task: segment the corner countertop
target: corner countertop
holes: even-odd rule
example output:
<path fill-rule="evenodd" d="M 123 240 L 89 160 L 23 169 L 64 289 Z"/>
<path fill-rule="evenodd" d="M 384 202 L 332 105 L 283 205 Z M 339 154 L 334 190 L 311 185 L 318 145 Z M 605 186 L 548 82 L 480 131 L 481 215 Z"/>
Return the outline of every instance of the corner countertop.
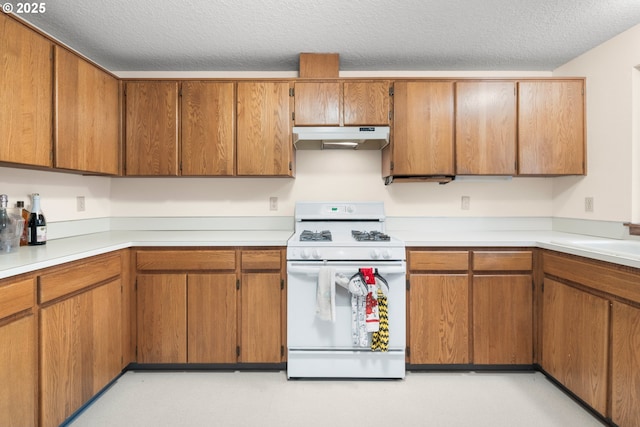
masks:
<path fill-rule="evenodd" d="M 273 246 L 284 247 L 293 232 L 289 230 L 253 230 L 249 231 L 235 230 L 203 231 L 188 230 L 184 231 L 110 231 L 52 240 L 45 245 L 37 247 L 22 247 L 14 253 L 0 255 L 0 279 L 9 277 L 129 247 L 174 247 Z M 640 240 L 616 240 L 555 231 L 448 231 L 436 232 L 430 231 L 418 232 L 406 230 L 388 230 L 389 234 L 405 242 L 408 247 L 537 247 L 632 267 L 640 268 Z M 618 242 L 623 242 L 624 247 L 620 250 Z"/>

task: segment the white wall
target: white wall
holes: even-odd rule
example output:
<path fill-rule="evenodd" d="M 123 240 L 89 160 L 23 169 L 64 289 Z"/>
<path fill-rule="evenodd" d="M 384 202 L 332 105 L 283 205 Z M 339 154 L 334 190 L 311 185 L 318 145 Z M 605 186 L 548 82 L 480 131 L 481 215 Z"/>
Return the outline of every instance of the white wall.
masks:
<path fill-rule="evenodd" d="M 553 215 L 558 217 L 581 218 L 614 221 L 640 221 L 638 206 L 640 202 L 639 163 L 640 154 L 637 129 L 640 113 L 638 106 L 638 72 L 636 68 L 640 63 L 640 24 L 578 57 L 554 71 L 554 76 L 586 76 L 587 109 L 588 174 L 585 178 L 567 177 L 555 179 L 553 190 Z M 594 213 L 584 213 L 584 200 L 586 196 L 594 196 Z"/>

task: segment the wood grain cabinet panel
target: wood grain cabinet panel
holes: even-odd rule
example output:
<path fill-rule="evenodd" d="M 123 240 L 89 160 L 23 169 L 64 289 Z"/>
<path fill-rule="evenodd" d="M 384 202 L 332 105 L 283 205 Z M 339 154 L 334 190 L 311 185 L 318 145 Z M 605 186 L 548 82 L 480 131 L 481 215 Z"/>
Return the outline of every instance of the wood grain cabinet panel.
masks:
<path fill-rule="evenodd" d="M 45 38 L 5 14 L 0 14 L 0 98 L 0 133 L 2 140 L 0 147 L 0 162 L 5 162 L 48 167 L 52 167 L 52 61 L 51 56 L 52 44 Z"/>
<path fill-rule="evenodd" d="M 179 172 L 178 143 L 178 83 L 174 81 L 137 81 L 126 83 L 125 92 L 125 142 L 126 162 L 125 169 L 126 175 L 159 176 L 177 176 Z"/>
<path fill-rule="evenodd" d="M 470 81 L 456 83 L 456 130 L 455 134 L 456 148 L 456 173 L 464 175 L 516 175 L 516 86 L 514 81 Z"/>
<path fill-rule="evenodd" d="M 518 148 L 518 166 L 520 175 L 581 175 L 586 173 L 585 164 L 586 153 L 585 146 L 584 96 L 584 79 L 574 80 L 519 81 L 518 86 Z"/>
<path fill-rule="evenodd" d="M 607 387 L 608 377 L 607 372 L 609 349 L 609 302 L 605 299 L 574 288 L 551 279 L 544 278 L 542 337 L 542 367 L 550 374 L 601 414 L 605 414 L 607 407 Z"/>
<path fill-rule="evenodd" d="M 138 274 L 137 279 L 137 334 L 138 350 L 137 359 L 139 363 L 187 363 L 187 289 L 186 274 Z"/>
<path fill-rule="evenodd" d="M 181 88 L 181 150 L 182 164 L 181 175 L 186 176 L 230 176 L 235 174 L 235 86 L 234 82 L 184 81 Z"/>
<path fill-rule="evenodd" d="M 469 268 L 469 251 L 426 251 L 414 250 L 409 252 L 408 262 L 410 271 L 467 271 Z"/>
<path fill-rule="evenodd" d="M 473 251 L 473 271 L 528 271 L 532 270 L 533 262 L 533 256 L 531 251 Z"/>
<path fill-rule="evenodd" d="M 54 142 L 55 152 L 55 167 L 59 168 L 114 175 L 119 174 L 119 83 L 117 79 L 62 47 L 55 46 L 55 84 L 54 88 L 55 122 Z"/>
<path fill-rule="evenodd" d="M 408 327 L 409 333 L 408 340 L 410 344 L 409 364 L 462 364 L 469 363 L 469 279 L 467 274 L 410 274 L 410 285 L 409 310 L 410 318 Z"/>
<path fill-rule="evenodd" d="M 386 166 L 392 175 L 399 176 L 426 175 L 454 175 L 454 82 L 422 81 L 402 81 L 394 83 L 394 119 L 392 143 L 385 150 L 389 155 L 390 164 Z"/>
<path fill-rule="evenodd" d="M 241 256 L 241 266 L 242 270 L 281 270 L 282 254 L 280 250 L 243 250 Z"/>
<path fill-rule="evenodd" d="M 531 365 L 533 356 L 533 306 L 532 277 L 528 274 L 520 275 L 486 275 L 473 277 L 473 360 L 475 364 L 512 364 Z"/>
<path fill-rule="evenodd" d="M 236 266 L 236 254 L 234 250 L 221 250 L 195 249 L 193 250 L 145 250 L 137 251 L 136 256 L 136 268 L 140 271 L 165 271 L 178 270 L 182 271 L 197 270 L 234 270 Z"/>
<path fill-rule="evenodd" d="M 614 301 L 612 311 L 612 376 L 611 380 L 612 388 L 612 409 L 611 418 L 619 427 L 630 427 L 640 425 L 640 382 L 640 309 Z"/>
<path fill-rule="evenodd" d="M 41 388 L 40 415 L 43 427 L 57 426 L 104 387 L 120 373 L 122 356 L 121 313 L 121 279 L 116 279 L 106 284 L 49 306 L 40 310 L 40 346 Z"/>
<path fill-rule="evenodd" d="M 294 106 L 296 126 L 340 126 L 343 122 L 342 114 L 343 104 L 343 97 L 342 84 L 339 82 L 295 82 L 295 102 Z"/>
<path fill-rule="evenodd" d="M 36 419 L 37 412 L 36 388 L 38 383 L 37 374 L 37 344 L 35 315 L 30 315 L 0 326 L 0 425 L 8 427 L 21 427 L 37 425 Z"/>
<path fill-rule="evenodd" d="M 5 284 L 0 284 L 0 319 L 1 319 L 20 312 L 31 309 L 34 305 L 35 285 L 35 278 L 27 278 L 25 279 L 15 281 L 11 280 Z"/>
<path fill-rule="evenodd" d="M 289 95 L 290 82 L 264 81 L 244 81 L 237 84 L 237 174 L 244 176 L 293 176 L 293 169 L 292 120 L 291 116 L 292 102 Z"/>
<path fill-rule="evenodd" d="M 389 89 L 390 91 L 390 81 L 350 81 L 343 84 L 344 122 L 344 126 L 357 125 L 383 125 L 385 126 L 389 124 L 390 101 Z"/>

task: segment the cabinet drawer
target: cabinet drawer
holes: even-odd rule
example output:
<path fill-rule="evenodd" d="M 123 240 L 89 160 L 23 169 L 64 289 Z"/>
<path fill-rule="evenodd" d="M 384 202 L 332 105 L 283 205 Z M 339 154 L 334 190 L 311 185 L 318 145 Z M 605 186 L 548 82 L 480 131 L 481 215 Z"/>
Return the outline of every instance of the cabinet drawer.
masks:
<path fill-rule="evenodd" d="M 6 285 L 0 285 L 0 319 L 33 307 L 34 303 L 34 296 L 35 290 L 33 277 L 16 282 L 13 282 Z"/>
<path fill-rule="evenodd" d="M 254 251 L 243 251 L 241 260 L 242 270 L 280 270 L 281 266 L 281 252 L 278 250 L 258 250 Z"/>
<path fill-rule="evenodd" d="M 39 302 L 42 303 L 49 301 L 120 275 L 122 270 L 121 259 L 119 252 L 111 255 L 93 258 L 87 261 L 79 261 L 71 263 L 61 269 L 56 268 L 53 272 L 44 274 L 39 277 Z"/>
<path fill-rule="evenodd" d="M 469 260 L 469 251 L 411 251 L 409 257 L 409 271 L 420 270 L 429 270 L 452 271 L 468 270 Z"/>
<path fill-rule="evenodd" d="M 191 270 L 234 270 L 236 265 L 234 250 L 168 250 L 166 251 L 138 251 L 136 257 L 136 264 L 137 270 L 154 270 L 159 271 L 176 270 L 180 271 Z"/>
<path fill-rule="evenodd" d="M 532 269 L 532 251 L 473 251 L 473 270 L 478 271 L 528 271 Z"/>

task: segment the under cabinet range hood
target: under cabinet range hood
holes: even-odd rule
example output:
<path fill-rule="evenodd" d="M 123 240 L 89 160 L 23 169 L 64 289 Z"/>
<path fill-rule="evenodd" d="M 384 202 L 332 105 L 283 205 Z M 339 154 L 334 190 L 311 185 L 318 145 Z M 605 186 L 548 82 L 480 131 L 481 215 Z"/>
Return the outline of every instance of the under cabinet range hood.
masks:
<path fill-rule="evenodd" d="M 363 150 L 380 150 L 389 144 L 389 138 L 390 128 L 387 126 L 343 126 L 339 127 L 293 127 L 293 142 L 296 149 L 307 150 L 340 149 Z"/>

